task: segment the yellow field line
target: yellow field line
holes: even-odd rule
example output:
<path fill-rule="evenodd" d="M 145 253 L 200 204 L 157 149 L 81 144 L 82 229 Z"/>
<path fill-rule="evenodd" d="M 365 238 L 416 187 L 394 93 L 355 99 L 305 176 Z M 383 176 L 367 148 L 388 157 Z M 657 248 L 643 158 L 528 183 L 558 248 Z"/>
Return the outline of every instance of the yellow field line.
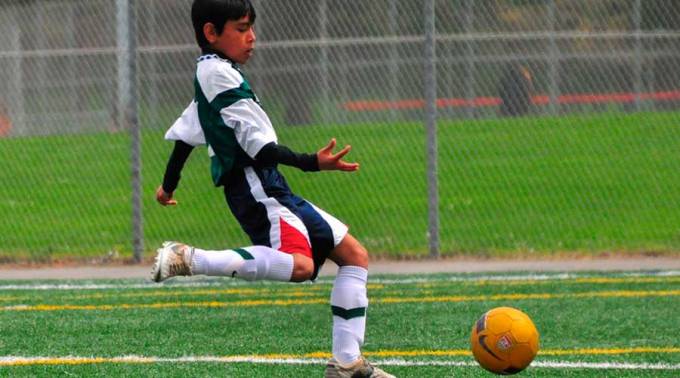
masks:
<path fill-rule="evenodd" d="M 551 349 L 539 350 L 539 355 L 552 356 L 576 356 L 599 355 L 643 354 L 655 353 L 664 354 L 671 354 L 680 353 L 680 347 L 635 347 L 633 348 L 590 348 L 568 349 Z M 465 349 L 458 349 L 456 350 L 392 350 L 368 351 L 362 352 L 365 356 L 372 357 L 390 358 L 401 357 L 421 357 L 425 356 L 440 357 L 463 356 L 472 356 L 471 350 Z M 313 352 L 301 355 L 263 355 L 258 357 L 267 358 L 330 358 L 331 354 L 327 352 Z"/>
<path fill-rule="evenodd" d="M 635 347 L 633 348 L 618 348 L 602 349 L 594 348 L 572 349 L 551 349 L 539 351 L 539 355 L 561 356 L 568 355 L 608 355 L 631 354 L 661 353 L 663 354 L 680 353 L 680 347 L 666 347 L 662 348 L 654 347 Z"/>
<path fill-rule="evenodd" d="M 236 307 L 273 306 L 307 305 L 310 304 L 324 304 L 328 303 L 328 298 L 318 298 L 320 299 L 304 300 L 249 300 L 229 302 L 208 301 L 202 302 L 175 302 L 161 303 L 139 304 L 90 305 L 57 305 L 7 306 L 0 309 L 6 311 L 51 311 L 74 310 L 90 310 L 103 311 L 123 309 L 156 309 L 179 308 L 213 308 Z"/>
<path fill-rule="evenodd" d="M 10 296 L 0 296 L 0 301 L 7 301 L 24 300 L 29 298 L 31 297 L 25 296 L 20 296 L 16 297 Z"/>
<path fill-rule="evenodd" d="M 403 303 L 431 303 L 464 302 L 510 300 L 538 300 L 580 298 L 632 298 L 680 296 L 680 290 L 636 291 L 627 290 L 625 291 L 601 291 L 577 293 L 545 293 L 523 294 L 507 294 L 460 296 L 432 296 L 410 297 L 379 297 L 371 299 L 372 303 L 388 304 Z M 33 305 L 20 305 L 0 307 L 0 311 L 52 311 L 75 310 L 91 310 L 100 311 L 136 309 L 198 308 L 252 307 L 257 306 L 282 306 L 328 304 L 328 298 L 271 300 L 247 300 L 227 302 L 213 301 L 191 302 L 173 302 L 138 304 L 73 305 L 74 304 L 56 305 L 43 304 Z"/>
<path fill-rule="evenodd" d="M 162 290 L 144 291 L 128 293 L 102 293 L 82 294 L 73 296 L 69 296 L 69 299 L 94 299 L 117 298 L 154 297 L 168 297 L 226 295 L 269 295 L 274 294 L 279 296 L 294 297 L 305 297 L 318 295 L 321 292 L 328 292 L 330 296 L 330 287 L 327 285 L 296 285 L 292 288 L 239 288 L 217 289 L 183 290 Z M 0 301 L 30 300 L 30 296 L 22 295 L 24 296 L 0 296 Z M 386 285 L 378 284 L 367 284 L 367 290 L 378 290 L 383 289 Z M 49 292 L 44 295 L 49 296 Z"/>
<path fill-rule="evenodd" d="M 163 362 L 213 362 L 217 361 L 226 362 L 269 361 L 292 360 L 310 360 L 327 359 L 331 357 L 331 353 L 319 351 L 301 354 L 264 354 L 258 355 L 216 356 L 170 358 L 164 357 L 127 356 L 119 357 L 78 357 L 74 356 L 60 357 L 0 357 L 0 366 L 59 365 L 78 365 L 112 363 L 132 363 L 141 364 Z M 564 349 L 540 350 L 538 355 L 551 356 L 581 356 L 604 355 L 639 354 L 653 353 L 664 354 L 680 353 L 680 347 L 637 347 L 635 348 L 599 348 Z M 465 348 L 456 350 L 383 350 L 371 352 L 367 351 L 363 353 L 367 356 L 385 358 L 412 357 L 471 357 L 471 352 Z"/>
<path fill-rule="evenodd" d="M 166 296 L 170 297 L 195 296 L 224 295 L 271 295 L 297 297 L 312 296 L 318 295 L 318 292 L 321 288 L 312 287 L 298 288 L 294 290 L 250 289 L 249 288 L 229 289 L 216 289 L 188 291 L 157 291 L 113 294 L 109 293 L 87 294 L 69 297 L 75 299 L 92 299 L 115 298 L 155 297 L 162 297 Z M 329 288 L 322 288 L 327 291 Z"/>
<path fill-rule="evenodd" d="M 568 349 L 551 349 L 539 350 L 539 355 L 554 356 L 575 356 L 598 355 L 642 354 L 654 353 L 665 354 L 671 354 L 680 353 L 680 347 L 636 347 L 634 348 L 590 348 Z M 387 358 L 394 357 L 410 357 L 433 356 L 472 356 L 471 352 L 466 349 L 460 349 L 456 350 L 384 350 L 372 352 L 363 352 L 366 356 Z M 305 355 L 302 357 L 323 357 L 318 352 L 315 354 Z M 331 357 L 328 353 L 326 357 Z"/>
<path fill-rule="evenodd" d="M 0 366 L 21 366 L 44 365 L 77 365 L 96 364 L 109 363 L 126 362 L 121 359 L 115 358 L 107 358 L 99 357 L 95 358 L 75 357 L 57 357 L 51 358 L 45 357 L 47 358 L 30 358 L 10 360 L 4 361 L 0 359 Z M 134 363 L 142 363 L 144 360 L 135 360 Z M 154 362 L 150 358 L 147 362 Z M 132 362 L 129 359 L 128 362 Z"/>
<path fill-rule="evenodd" d="M 606 297 L 612 298 L 623 297 L 633 297 L 638 298 L 647 297 L 680 296 L 680 290 L 636 291 L 629 291 L 602 291 L 578 293 L 546 293 L 524 294 L 505 294 L 487 295 L 465 296 L 440 296 L 418 297 L 390 297 L 373 299 L 373 302 L 382 303 L 416 303 L 449 302 L 486 301 L 503 300 L 556 299 L 573 298 L 593 298 L 597 297 L 601 298 Z"/>
<path fill-rule="evenodd" d="M 309 292 L 329 291 L 329 283 L 319 283 L 312 285 L 296 286 L 292 288 L 238 288 L 218 289 L 184 290 L 179 291 L 168 288 L 159 290 L 125 293 L 103 293 L 83 294 L 70 297 L 72 299 L 89 299 L 149 297 L 169 297 L 209 295 L 258 295 L 275 294 L 283 296 L 296 297 L 314 296 Z M 474 281 L 438 281 L 412 284 L 417 288 L 423 288 L 453 286 L 517 286 L 561 283 L 568 284 L 617 284 L 680 283 L 680 276 L 669 276 L 667 277 L 582 277 L 551 279 L 494 280 L 493 279 Z M 369 291 L 388 289 L 393 289 L 400 284 L 387 285 L 376 283 L 368 283 Z M 29 296 L 7 296 L 0 296 L 0 302 L 5 302 L 25 300 L 31 300 Z"/>
<path fill-rule="evenodd" d="M 81 365 L 92 364 L 115 363 L 135 363 L 139 364 L 144 363 L 152 363 L 160 361 L 157 357 L 140 357 L 136 356 L 118 357 L 77 357 L 69 356 L 67 357 L 42 357 L 20 358 L 4 360 L 0 359 L 0 366 L 18 366 L 41 365 Z"/>
<path fill-rule="evenodd" d="M 567 284 L 616 284 L 627 283 L 634 284 L 657 283 L 680 283 L 680 277 L 676 276 L 668 277 L 587 277 L 564 279 L 534 279 L 512 280 L 495 280 L 491 279 L 485 280 L 456 282 L 446 281 L 421 283 L 416 284 L 417 287 L 422 287 L 449 286 L 453 284 L 459 284 L 475 286 L 489 286 L 493 285 L 502 286 L 515 286 L 545 284 L 553 284 L 557 282 Z"/>
<path fill-rule="evenodd" d="M 598 284 L 605 283 L 680 283 L 680 277 L 673 276 L 671 277 L 618 277 L 587 277 L 577 278 L 572 282 L 579 283 L 594 283 Z"/>
<path fill-rule="evenodd" d="M 318 283 L 313 285 L 296 285 L 291 288 L 238 288 L 216 289 L 186 290 L 175 290 L 168 288 L 150 291 L 143 291 L 127 293 L 100 293 L 84 294 L 68 297 L 72 299 L 95 299 L 118 298 L 153 297 L 167 297 L 225 295 L 260 295 L 275 294 L 288 297 L 305 297 L 314 296 L 318 292 L 329 291 L 329 284 L 323 283 Z M 617 284 L 680 283 L 680 276 L 669 276 L 667 277 L 577 277 L 571 278 L 549 279 L 493 280 L 494 279 L 475 281 L 438 281 L 413 284 L 416 289 L 451 286 L 514 286 L 562 283 L 567 284 Z M 369 283 L 368 288 L 370 292 L 389 288 L 393 290 L 387 292 L 399 292 L 394 288 L 400 284 L 388 285 L 377 283 Z M 5 295 L 0 297 L 0 302 L 25 301 L 31 300 L 32 297 L 24 295 L 18 296 Z"/>

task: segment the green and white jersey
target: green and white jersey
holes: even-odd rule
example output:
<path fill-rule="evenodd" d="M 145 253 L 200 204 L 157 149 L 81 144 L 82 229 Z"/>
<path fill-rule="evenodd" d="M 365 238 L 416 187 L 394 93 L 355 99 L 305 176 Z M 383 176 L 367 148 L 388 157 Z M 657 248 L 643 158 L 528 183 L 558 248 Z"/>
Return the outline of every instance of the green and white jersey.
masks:
<path fill-rule="evenodd" d="M 252 165 L 254 158 L 263 146 L 272 142 L 277 142 L 277 138 L 271 122 L 259 103 L 248 82 L 235 64 L 214 54 L 207 54 L 198 58 L 195 80 L 195 98 L 166 133 L 165 140 L 180 140 L 193 146 L 207 145 L 211 163 L 211 173 L 215 185 L 220 185 L 222 178 L 234 168 L 240 168 Z"/>

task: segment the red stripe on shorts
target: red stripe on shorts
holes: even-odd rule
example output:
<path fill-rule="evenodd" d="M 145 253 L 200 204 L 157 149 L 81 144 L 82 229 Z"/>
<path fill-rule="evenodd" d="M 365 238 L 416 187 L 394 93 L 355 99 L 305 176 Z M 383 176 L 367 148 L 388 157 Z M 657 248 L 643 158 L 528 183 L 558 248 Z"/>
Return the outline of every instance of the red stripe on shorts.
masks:
<path fill-rule="evenodd" d="M 280 232 L 281 244 L 280 251 L 291 254 L 296 253 L 312 258 L 312 251 L 308 240 L 300 231 L 286 222 L 280 217 Z"/>

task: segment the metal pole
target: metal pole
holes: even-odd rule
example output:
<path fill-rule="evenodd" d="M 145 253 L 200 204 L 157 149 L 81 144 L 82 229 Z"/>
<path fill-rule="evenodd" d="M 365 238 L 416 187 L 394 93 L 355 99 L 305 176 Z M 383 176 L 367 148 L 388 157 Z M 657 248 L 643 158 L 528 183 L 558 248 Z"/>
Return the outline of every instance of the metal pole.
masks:
<path fill-rule="evenodd" d="M 435 0 L 425 0 L 425 22 L 424 69 L 425 115 L 425 125 L 427 132 L 427 169 L 428 191 L 428 229 L 430 257 L 436 258 L 440 257 L 439 244 L 438 183 L 437 160 L 437 112 L 436 99 L 437 93 L 435 36 L 436 32 L 435 23 Z"/>
<path fill-rule="evenodd" d="M 250 61 L 249 75 L 252 80 L 251 85 L 255 85 L 257 88 L 256 92 L 261 93 L 267 92 L 264 88 L 264 84 L 268 81 L 264 79 L 266 70 L 263 70 L 263 65 L 259 62 L 262 60 L 258 58 L 257 54 Z M 265 23 L 268 17 L 264 15 L 268 7 L 261 6 L 260 0 L 252 0 L 253 5 L 257 11 L 257 23 L 255 32 L 257 37 L 260 38 L 261 34 L 265 31 L 267 27 Z M 162 4 L 158 4 L 159 8 Z"/>
<path fill-rule="evenodd" d="M 641 6 L 642 8 L 641 0 L 636 0 L 635 2 L 633 18 L 635 33 L 634 62 L 633 66 L 634 68 L 634 81 L 633 86 L 635 111 L 641 111 L 641 97 L 640 95 L 643 90 L 643 78 L 642 80 L 643 70 L 642 41 L 641 36 Z"/>
<path fill-rule="evenodd" d="M 559 94 L 558 72 L 559 60 L 558 55 L 559 53 L 556 38 L 556 4 L 555 0 L 550 0 L 549 4 L 548 13 L 550 31 L 549 46 L 549 97 L 550 101 L 549 106 L 549 111 L 551 115 L 556 115 L 558 111 L 558 92 Z"/>
<path fill-rule="evenodd" d="M 32 112 L 26 114 L 24 131 L 30 134 L 49 134 L 54 132 L 53 128 L 55 124 L 60 128 L 62 123 L 53 121 L 53 116 L 49 114 L 51 110 L 45 91 L 42 91 L 35 95 L 35 101 L 42 105 L 36 108 L 36 114 L 44 116 L 37 119 L 29 116 Z M 43 11 L 38 13 L 35 34 L 38 49 L 43 50 L 47 50 L 50 48 L 47 42 L 47 30 L 45 30 L 45 14 L 52 14 L 53 9 L 50 9 L 51 4 L 46 3 Z M 40 57 L 36 59 L 36 69 L 32 75 L 29 73 L 27 79 L 35 83 L 47 84 L 54 80 L 54 76 L 46 74 L 46 57 Z M 44 130 L 37 129 L 36 125 L 41 123 Z"/>
<path fill-rule="evenodd" d="M 68 108 L 73 114 L 77 114 L 80 110 L 78 105 L 79 103 L 79 96 L 76 94 L 79 93 L 78 83 L 77 60 L 75 56 L 70 56 L 68 59 L 68 67 L 66 68 L 71 87 L 69 89 L 72 94 L 69 98 L 69 103 Z M 68 8 L 68 15 L 65 23 L 66 27 L 66 39 L 68 48 L 77 48 L 76 35 L 77 31 L 73 30 L 76 28 L 76 8 L 76 4 L 71 4 Z M 83 124 L 82 120 L 78 116 L 77 118 L 79 123 L 77 126 L 78 129 L 82 128 Z"/>
<path fill-rule="evenodd" d="M 133 253 L 135 262 L 141 262 L 143 249 L 143 228 L 141 190 L 141 139 L 137 108 L 136 61 L 136 33 L 135 0 L 117 0 L 117 33 L 118 55 L 118 100 L 121 124 L 121 128 L 129 130 L 131 139 L 131 173 L 132 195 L 132 241 Z"/>
<path fill-rule="evenodd" d="M 466 39 L 466 68 L 465 91 L 465 96 L 468 101 L 466 115 L 469 120 L 475 117 L 475 109 L 472 105 L 472 102 L 475 97 L 475 49 L 474 42 L 468 37 L 473 32 L 474 24 L 474 7 L 473 0 L 466 0 L 465 5 L 465 32 L 468 36 Z"/>
<path fill-rule="evenodd" d="M 328 38 L 328 32 L 327 28 L 328 22 L 328 5 L 326 0 L 320 0 L 319 5 L 320 39 L 322 44 L 320 54 L 321 81 L 322 105 L 322 123 L 326 126 L 331 118 L 329 114 L 330 105 L 329 86 L 329 68 L 328 48 L 325 43 Z"/>
<path fill-rule="evenodd" d="M 10 45 L 11 51 L 17 52 L 17 56 L 13 60 L 13 68 L 11 78 L 10 90 L 9 93 L 13 93 L 13 96 L 9 96 L 5 99 L 10 106 L 8 112 L 12 126 L 11 135 L 23 135 L 26 129 L 25 125 L 26 119 L 24 104 L 24 99 L 23 56 L 21 41 L 22 30 L 20 23 L 21 17 L 19 5 L 13 5 L 11 14 L 15 17 L 10 17 L 9 24 L 11 25 L 10 32 Z"/>
<path fill-rule="evenodd" d="M 147 61 L 151 66 L 147 65 L 146 72 L 149 90 L 150 117 L 146 119 L 156 120 L 159 119 L 160 112 L 159 109 L 159 88 L 157 78 L 158 76 L 157 71 L 159 64 L 159 53 L 150 53 Z M 164 5 L 154 0 L 147 4 L 151 18 L 149 22 L 151 26 L 148 31 L 151 35 L 152 44 L 160 44 L 159 37 L 159 32 L 162 21 L 162 17 L 160 24 L 157 15 Z M 143 66 L 144 61 L 140 62 Z"/>
<path fill-rule="evenodd" d="M 389 98 L 390 102 L 394 103 L 398 100 L 399 96 L 398 92 L 399 88 L 399 65 L 398 61 L 399 57 L 399 44 L 392 43 L 389 48 L 389 89 L 390 87 Z M 397 0 L 390 0 L 388 11 L 388 18 L 389 36 L 396 37 L 398 32 L 398 24 L 397 20 L 398 16 L 398 9 Z M 398 111 L 396 107 L 390 107 L 390 118 L 392 121 L 396 121 L 398 116 Z"/>

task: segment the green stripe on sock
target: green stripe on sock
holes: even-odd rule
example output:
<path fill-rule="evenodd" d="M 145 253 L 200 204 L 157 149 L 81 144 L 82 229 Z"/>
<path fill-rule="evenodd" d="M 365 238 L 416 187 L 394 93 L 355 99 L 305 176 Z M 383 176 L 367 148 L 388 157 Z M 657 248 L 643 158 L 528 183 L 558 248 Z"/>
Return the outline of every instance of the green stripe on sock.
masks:
<path fill-rule="evenodd" d="M 331 306 L 332 311 L 333 315 L 341 317 L 347 320 L 357 317 L 365 316 L 366 312 L 366 307 L 359 307 L 350 309 L 346 309 L 341 307 L 335 306 Z"/>
<path fill-rule="evenodd" d="M 254 257 L 247 251 L 243 249 L 239 248 L 233 250 L 240 255 L 241 255 L 244 260 L 254 260 Z"/>

